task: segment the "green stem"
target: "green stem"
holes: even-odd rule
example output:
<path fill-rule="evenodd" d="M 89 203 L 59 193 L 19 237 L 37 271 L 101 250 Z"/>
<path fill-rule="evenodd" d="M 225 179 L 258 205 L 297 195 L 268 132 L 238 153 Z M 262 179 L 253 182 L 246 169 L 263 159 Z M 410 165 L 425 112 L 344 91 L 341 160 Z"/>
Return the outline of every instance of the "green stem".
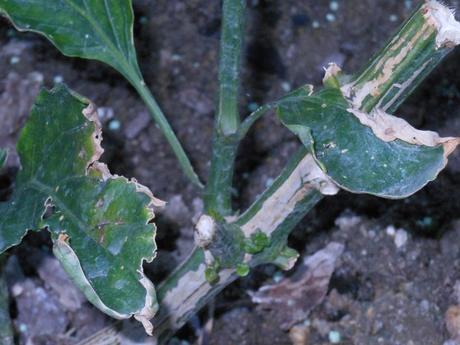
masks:
<path fill-rule="evenodd" d="M 238 108 L 239 78 L 241 59 L 241 51 L 243 43 L 245 7 L 245 0 L 223 0 L 223 12 L 220 54 L 219 79 L 219 103 L 215 126 L 211 164 L 207 188 L 205 195 L 205 207 L 207 213 L 216 217 L 230 215 L 232 209 L 231 205 L 232 185 L 236 153 L 239 141 L 237 133 L 240 122 Z"/>
<path fill-rule="evenodd" d="M 262 106 L 257 109 L 244 119 L 238 131 L 238 135 L 240 141 L 241 140 L 245 137 L 247 133 L 254 123 L 264 115 L 276 105 L 276 101 L 275 103 L 270 103 Z"/>
<path fill-rule="evenodd" d="M 234 134 L 238 129 L 240 119 L 238 109 L 239 76 L 241 61 L 241 49 L 243 44 L 245 11 L 245 0 L 223 0 L 223 9 L 220 54 L 219 77 L 219 101 L 217 119 L 217 126 L 224 136 Z"/>
<path fill-rule="evenodd" d="M 158 126 L 166 138 L 173 150 L 178 160 L 181 167 L 186 175 L 192 183 L 201 188 L 203 188 L 203 186 L 194 170 L 192 165 L 188 157 L 170 125 L 158 104 L 143 80 L 136 73 L 134 78 L 132 75 L 127 77 L 146 105 L 149 110 L 151 116 Z"/>
<path fill-rule="evenodd" d="M 374 106 L 390 112 L 395 111 L 403 101 L 419 84 L 442 60 L 452 49 L 454 44 L 449 44 L 439 47 L 437 41 L 438 29 L 436 23 L 426 18 L 430 15 L 427 4 L 423 2 L 403 24 L 397 33 L 373 59 L 371 63 L 349 84 L 342 88 L 347 95 L 351 98 L 356 107 L 368 113 Z"/>
<path fill-rule="evenodd" d="M 288 252 L 285 248 L 287 238 L 294 228 L 302 219 L 323 197 L 317 189 L 317 181 L 309 179 L 312 157 L 307 153 L 305 148 L 301 148 L 292 158 L 281 174 L 267 190 L 240 216 L 232 223 L 240 229 L 246 237 L 260 230 L 270 238 L 270 245 L 262 253 L 249 257 L 247 263 L 251 266 L 269 262 L 275 263 L 286 260 L 277 260 L 278 255 Z M 391 42 L 399 42 L 401 47 L 405 45 L 411 48 L 399 51 L 397 61 L 405 66 L 412 73 L 403 73 L 395 62 L 395 49 L 385 49 L 375 56 L 368 66 L 352 83 L 341 87 L 346 91 L 350 92 L 349 97 L 354 101 L 362 101 L 357 107 L 363 110 L 371 110 L 376 106 L 386 109 L 393 109 L 403 101 L 428 72 L 427 61 L 438 64 L 449 48 L 432 46 L 428 49 L 417 49 L 427 39 L 425 34 L 408 37 L 405 33 L 420 30 L 426 33 L 425 27 L 431 23 L 421 19 L 420 14 L 424 14 L 425 8 L 421 7 L 404 25 Z M 206 266 L 202 249 L 195 249 L 190 257 L 160 285 L 158 292 L 160 311 L 153 321 L 156 326 L 155 336 L 162 343 L 220 291 L 237 278 L 234 268 L 220 270 L 218 283 L 212 285 L 207 282 L 205 276 Z M 404 86 L 398 88 L 401 92 L 393 93 L 392 83 L 397 83 Z M 395 75 L 386 73 L 382 66 L 390 66 Z M 412 53 L 412 48 L 417 50 L 421 56 Z M 430 34 L 430 41 L 436 37 Z"/>

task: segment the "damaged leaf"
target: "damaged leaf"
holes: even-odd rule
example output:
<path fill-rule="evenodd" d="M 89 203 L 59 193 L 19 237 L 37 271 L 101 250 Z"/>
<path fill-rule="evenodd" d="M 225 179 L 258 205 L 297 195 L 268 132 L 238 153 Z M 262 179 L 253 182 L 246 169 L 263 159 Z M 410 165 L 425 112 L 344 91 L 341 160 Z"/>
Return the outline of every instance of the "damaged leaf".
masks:
<path fill-rule="evenodd" d="M 100 147 L 101 131 L 95 108 L 85 100 L 69 91 L 65 86 L 60 85 L 49 91 L 43 90 L 37 98 L 27 122 L 21 133 L 17 147 L 21 162 L 21 168 L 17 176 L 15 190 L 10 200 L 0 204 L 0 252 L 18 244 L 29 230 L 36 231 L 48 226 L 54 243 L 54 252 L 72 279 L 83 291 L 88 299 L 99 308 L 113 317 L 124 318 L 134 315 L 148 327 L 147 319 L 151 318 L 158 308 L 152 283 L 144 275 L 141 262 L 154 260 L 156 248 L 154 237 L 156 228 L 151 222 L 154 216 L 152 207 L 156 201 L 147 188 L 125 178 L 111 175 L 106 166 L 97 161 L 104 150 Z"/>
<path fill-rule="evenodd" d="M 44 35 L 64 54 L 68 56 L 99 60 L 113 67 L 130 79 L 139 78 L 140 74 L 135 51 L 133 36 L 133 13 L 131 0 L 119 0 L 115 1 L 99 0 L 40 0 L 36 1 L 10 0 L 0 0 L 0 11 L 10 19 L 19 31 L 34 31 Z"/>
<path fill-rule="evenodd" d="M 261 304 L 263 308 L 274 311 L 274 316 L 285 330 L 289 329 L 296 324 L 305 320 L 313 308 L 321 303 L 327 293 L 330 279 L 334 271 L 337 259 L 343 254 L 344 247 L 341 243 L 332 242 L 328 246 L 305 259 L 302 265 L 291 278 L 284 279 L 280 283 L 273 285 L 265 285 L 256 292 L 250 294 L 254 303 Z"/>
<path fill-rule="evenodd" d="M 441 138 L 434 132 L 416 130 L 403 120 L 378 110 L 368 114 L 353 109 L 337 86 L 329 86 L 313 94 L 302 88 L 285 97 L 278 105 L 277 112 L 280 119 L 291 131 L 298 135 L 302 142 L 313 154 L 317 162 L 327 175 L 339 186 L 349 191 L 357 193 L 367 193 L 389 198 L 403 198 L 415 193 L 429 182 L 434 180 L 447 163 L 447 157 L 459 143 L 459 138 Z"/>

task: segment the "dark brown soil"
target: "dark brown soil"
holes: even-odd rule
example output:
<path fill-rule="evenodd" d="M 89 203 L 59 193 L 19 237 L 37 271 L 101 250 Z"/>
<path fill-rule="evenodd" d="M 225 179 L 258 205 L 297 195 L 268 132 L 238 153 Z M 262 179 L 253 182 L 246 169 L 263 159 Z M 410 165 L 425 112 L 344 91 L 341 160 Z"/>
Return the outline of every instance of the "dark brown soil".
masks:
<path fill-rule="evenodd" d="M 437 180 L 413 197 L 398 202 L 345 193 L 326 199 L 300 224 L 290 240 L 292 247 L 309 256 L 332 240 L 345 244 L 345 251 L 331 281 L 328 296 L 311 314 L 305 324 L 309 344 L 329 344 L 331 335 L 340 334 L 341 344 L 439 345 L 451 338 L 446 329 L 444 315 L 449 307 L 458 303 L 454 286 L 460 279 L 460 203 L 456 197 L 460 184 L 460 157 L 459 153 L 453 155 L 448 167 Z M 113 172 L 135 178 L 152 189 L 157 197 L 170 202 L 170 209 L 159 216 L 159 259 L 147 269 L 158 281 L 182 259 L 191 246 L 192 216 L 200 212 L 202 206 L 199 193 L 183 176 L 170 149 L 159 131 L 147 118 L 146 110 L 138 96 L 116 72 L 101 63 L 63 57 L 49 42 L 34 34 L 18 33 L 3 19 L 0 23 L 0 71 L 1 113 L 9 114 L 9 122 L 0 123 L 0 143 L 11 146 L 36 92 L 37 73 L 43 75 L 43 84 L 48 87 L 61 80 L 105 109 L 104 134 L 105 159 Z M 249 9 L 241 95 L 241 112 L 246 115 L 252 107 L 277 98 L 289 90 L 306 83 L 319 85 L 325 64 L 336 61 L 348 73 L 356 72 L 385 42 L 418 1 L 384 0 L 313 1 L 247 0 Z M 135 34 L 141 68 L 148 83 L 204 181 L 208 170 L 217 85 L 217 69 L 220 23 L 220 2 L 213 0 L 134 0 L 136 16 Z M 66 285 L 71 296 L 61 296 L 57 287 L 66 279 L 51 258 L 47 234 L 30 234 L 20 247 L 9 252 L 9 281 L 13 294 L 11 310 L 20 344 L 74 344 L 108 324 L 109 320 L 81 299 L 71 285 Z M 215 301 L 214 324 L 208 344 L 291 344 L 288 334 L 250 301 L 247 292 L 274 281 L 280 274 L 273 266 L 257 270 L 225 290 Z M 270 115 L 257 123 L 241 147 L 237 165 L 235 207 L 243 209 L 270 184 L 299 144 L 296 139 Z M 445 135 L 460 135 L 460 50 L 455 50 L 397 112 L 417 127 L 436 130 Z M 176 336 L 175 345 L 195 341 L 195 334 L 209 318 L 208 312 L 204 312 Z M 17 167 L 13 162 L 0 178 L 0 198 L 6 197 Z M 408 235 L 406 243 L 397 248 L 391 226 Z M 5 136 L 6 123 L 15 129 Z M 460 2 L 452 0 L 452 5 L 460 9 Z M 330 9 L 333 2 L 338 4 L 338 10 Z M 20 99 L 26 106 L 14 106 Z"/>

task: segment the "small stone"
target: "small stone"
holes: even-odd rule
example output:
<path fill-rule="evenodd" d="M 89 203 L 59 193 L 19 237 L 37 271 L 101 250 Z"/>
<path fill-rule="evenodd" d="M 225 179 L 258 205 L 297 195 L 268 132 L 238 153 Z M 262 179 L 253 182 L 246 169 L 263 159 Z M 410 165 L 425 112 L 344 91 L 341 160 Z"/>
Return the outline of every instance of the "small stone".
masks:
<path fill-rule="evenodd" d="M 408 239 L 408 232 L 403 229 L 398 229 L 396 232 L 394 239 L 394 242 L 396 246 L 398 249 L 404 246 L 406 243 Z"/>
<path fill-rule="evenodd" d="M 386 228 L 386 234 L 389 236 L 394 237 L 396 232 L 395 226 L 391 225 Z"/>
<path fill-rule="evenodd" d="M 259 107 L 258 103 L 254 102 L 250 102 L 247 107 L 248 107 L 248 111 L 252 112 L 256 111 Z"/>
<path fill-rule="evenodd" d="M 328 340 L 329 338 L 330 343 L 335 344 L 340 343 L 341 339 L 341 334 L 337 331 L 330 331 L 328 335 Z"/>
<path fill-rule="evenodd" d="M 120 129 L 121 125 L 120 121 L 116 120 L 113 120 L 109 122 L 109 129 L 112 131 L 118 131 Z"/>
<path fill-rule="evenodd" d="M 281 85 L 282 90 L 286 92 L 289 92 L 291 90 L 291 86 L 289 82 L 282 82 Z"/>
<path fill-rule="evenodd" d="M 100 122 L 105 122 L 112 119 L 114 116 L 114 112 L 113 108 L 109 107 L 98 107 L 97 111 L 99 119 L 102 121 Z"/>
<path fill-rule="evenodd" d="M 314 20 L 312 23 L 312 27 L 315 29 L 319 28 L 320 26 L 320 25 L 319 21 Z"/>
<path fill-rule="evenodd" d="M 55 75 L 57 76 L 54 76 L 53 81 L 55 84 L 62 83 L 64 80 L 63 76 L 59 75 Z"/>
<path fill-rule="evenodd" d="M 265 183 L 265 187 L 268 188 L 273 184 L 274 180 L 273 178 L 268 178 Z"/>
<path fill-rule="evenodd" d="M 396 22 L 398 20 L 398 16 L 394 14 L 391 14 L 389 17 L 390 22 Z"/>
<path fill-rule="evenodd" d="M 18 56 L 12 56 L 10 59 L 10 64 L 14 65 L 15 64 L 19 63 L 20 59 Z"/>
<path fill-rule="evenodd" d="M 427 300 L 422 300 L 420 304 L 420 308 L 424 311 L 427 312 L 429 310 L 430 306 L 429 301 Z"/>
<path fill-rule="evenodd" d="M 327 13 L 326 16 L 326 20 L 329 22 L 334 22 L 336 20 L 336 16 L 335 15 L 331 13 Z"/>
<path fill-rule="evenodd" d="M 16 283 L 12 286 L 11 291 L 13 297 L 17 297 L 21 295 L 23 293 L 24 289 L 19 283 Z"/>
<path fill-rule="evenodd" d="M 276 272 L 275 272 L 273 276 L 273 280 L 275 283 L 279 283 L 283 278 L 284 276 L 282 272 L 278 271 Z"/>
<path fill-rule="evenodd" d="M 307 345 L 309 341 L 309 336 L 310 332 L 309 327 L 301 324 L 302 325 L 296 325 L 290 329 L 289 333 L 289 337 L 293 345 Z"/>
<path fill-rule="evenodd" d="M 339 5 L 337 1 L 331 1 L 329 5 L 330 10 L 333 11 L 337 11 L 339 9 Z"/>

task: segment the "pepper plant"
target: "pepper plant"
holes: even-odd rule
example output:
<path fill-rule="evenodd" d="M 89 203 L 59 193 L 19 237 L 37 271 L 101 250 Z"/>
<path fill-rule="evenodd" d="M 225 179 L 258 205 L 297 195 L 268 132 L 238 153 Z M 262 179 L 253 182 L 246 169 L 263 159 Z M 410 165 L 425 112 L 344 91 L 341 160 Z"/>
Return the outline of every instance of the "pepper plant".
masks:
<path fill-rule="evenodd" d="M 137 61 L 133 38 L 133 14 L 131 0 L 0 0 L 0 10 L 18 30 L 36 32 L 45 36 L 65 55 L 102 61 L 120 72 L 137 91 L 173 149 L 186 176 L 202 190 L 206 210 L 196 225 L 195 237 L 196 247 L 187 259 L 162 282 L 154 285 L 143 272 L 142 263 L 153 261 L 156 252 L 153 208 L 164 205 L 148 189 L 135 181 L 111 174 L 107 166 L 98 161 L 103 151 L 100 144 L 102 138 L 96 108 L 89 100 L 60 84 L 50 91 L 44 90 L 38 96 L 17 144 L 21 165 L 10 200 L 0 204 L 0 252 L 19 244 L 27 231 L 49 230 L 53 243 L 53 251 L 69 275 L 93 304 L 108 315 L 121 319 L 133 316 L 143 324 L 147 332 L 163 342 L 205 304 L 239 276 L 245 276 L 255 266 L 271 262 L 285 269 L 291 269 L 299 254 L 287 246 L 287 237 L 309 210 L 326 195 L 335 195 L 340 189 L 395 199 L 412 195 L 434 179 L 446 165 L 448 156 L 460 142 L 456 137 L 441 138 L 436 132 L 417 130 L 402 119 L 391 114 L 460 41 L 460 24 L 455 19 L 452 11 L 434 0 L 423 1 L 378 54 L 356 75 L 345 75 L 335 63 L 328 66 L 320 90 L 306 85 L 258 109 L 242 120 L 239 113 L 240 70 L 245 22 L 245 0 L 223 0 L 219 79 L 219 90 L 210 170 L 206 185 L 202 186 L 177 138 L 143 80 Z M 256 121 L 273 109 L 280 122 L 297 135 L 303 145 L 272 184 L 241 214 L 232 207 L 232 181 L 238 145 Z M 5 161 L 6 153 L 0 150 L 0 166 Z"/>

